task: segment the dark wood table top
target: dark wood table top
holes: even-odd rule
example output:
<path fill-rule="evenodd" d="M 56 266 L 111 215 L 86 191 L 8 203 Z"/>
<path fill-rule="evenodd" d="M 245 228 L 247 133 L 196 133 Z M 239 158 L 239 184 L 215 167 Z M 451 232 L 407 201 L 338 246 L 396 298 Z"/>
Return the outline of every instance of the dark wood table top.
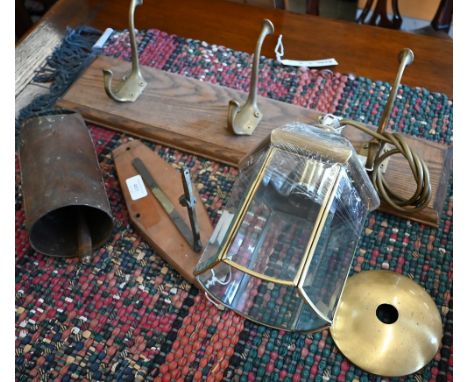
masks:
<path fill-rule="evenodd" d="M 146 0 L 143 5 L 137 8 L 135 23 L 137 28 L 156 28 L 188 38 L 194 38 L 248 52 L 253 52 L 263 18 L 268 18 L 275 24 L 275 37 L 267 37 L 261 54 L 273 57 L 276 38 L 281 32 L 285 49 L 285 58 L 298 59 L 316 59 L 330 57 L 335 57 L 340 64 L 333 69 L 346 74 L 351 73 L 372 79 L 392 82 L 398 66 L 397 57 L 400 50 L 407 46 L 415 52 L 415 62 L 406 70 L 402 82 L 406 85 L 424 87 L 432 91 L 445 93 L 452 99 L 452 62 L 453 44 L 451 39 L 444 39 L 356 24 L 349 22 L 293 13 L 281 10 L 260 8 L 219 0 Z M 60 40 L 67 26 L 90 25 L 102 30 L 108 27 L 122 29 L 128 26 L 128 0 L 60 0 L 32 31 L 16 45 L 16 96 L 20 94 L 32 78 L 32 73 Z"/>

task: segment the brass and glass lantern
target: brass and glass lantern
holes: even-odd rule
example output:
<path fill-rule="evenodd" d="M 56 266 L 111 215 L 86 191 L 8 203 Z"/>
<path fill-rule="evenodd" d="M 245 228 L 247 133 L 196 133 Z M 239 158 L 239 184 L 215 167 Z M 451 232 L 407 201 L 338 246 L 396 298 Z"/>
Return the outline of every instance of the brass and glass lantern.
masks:
<path fill-rule="evenodd" d="M 378 207 L 379 199 L 351 143 L 332 129 L 317 125 L 291 124 L 272 131 L 269 147 L 254 157 L 248 168 L 241 173 L 235 184 L 230 198 L 195 270 L 196 278 L 211 299 L 258 323 L 284 330 L 314 331 L 329 326 L 332 322 L 368 212 Z"/>

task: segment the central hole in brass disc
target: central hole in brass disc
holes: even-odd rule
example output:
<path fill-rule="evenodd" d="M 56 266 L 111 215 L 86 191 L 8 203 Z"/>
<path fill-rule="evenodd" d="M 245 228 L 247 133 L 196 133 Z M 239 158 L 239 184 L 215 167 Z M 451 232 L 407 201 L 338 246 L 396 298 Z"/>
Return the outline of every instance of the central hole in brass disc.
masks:
<path fill-rule="evenodd" d="M 377 307 L 376 312 L 377 318 L 382 322 L 386 324 L 392 324 L 397 321 L 398 317 L 399 317 L 398 310 L 393 306 L 389 304 L 382 304 Z"/>

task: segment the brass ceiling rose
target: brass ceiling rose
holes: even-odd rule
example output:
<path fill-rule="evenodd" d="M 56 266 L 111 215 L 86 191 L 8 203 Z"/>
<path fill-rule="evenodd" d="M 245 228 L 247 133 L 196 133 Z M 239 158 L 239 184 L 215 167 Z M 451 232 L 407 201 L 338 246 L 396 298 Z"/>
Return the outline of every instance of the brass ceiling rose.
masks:
<path fill-rule="evenodd" d="M 352 362 L 364 370 L 381 376 L 394 377 L 409 375 L 421 369 L 434 357 L 440 347 L 443 333 L 440 314 L 430 295 L 420 286 L 409 278 L 393 272 L 381 270 L 374 270 L 358 273 L 348 279 L 331 328 L 331 334 L 340 351 Z"/>

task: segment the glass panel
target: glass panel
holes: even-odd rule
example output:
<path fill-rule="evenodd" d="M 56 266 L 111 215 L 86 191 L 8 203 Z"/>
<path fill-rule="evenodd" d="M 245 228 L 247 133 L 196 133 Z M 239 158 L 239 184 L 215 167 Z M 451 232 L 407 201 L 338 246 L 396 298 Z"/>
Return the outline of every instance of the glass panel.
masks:
<path fill-rule="evenodd" d="M 318 308 L 320 312 L 331 320 L 340 296 L 351 265 L 356 247 L 360 236 L 367 211 L 357 191 L 352 185 L 344 168 L 340 177 L 336 193 L 312 258 L 303 287 L 305 293 L 308 299 Z"/>
<path fill-rule="evenodd" d="M 339 171 L 340 166 L 277 149 L 274 153 L 262 180 L 249 205 L 247 211 L 226 255 L 226 258 L 253 271 L 276 279 L 292 281 L 298 273 L 317 218 Z"/>
<path fill-rule="evenodd" d="M 325 327 L 329 324 L 319 317 L 300 296 L 296 287 L 276 284 L 262 280 L 244 273 L 224 263 L 220 264 L 200 275 L 198 279 L 205 287 L 210 296 L 232 309 L 254 321 L 277 328 L 289 330 L 317 330 Z"/>
<path fill-rule="evenodd" d="M 264 150 L 256 154 L 251 162 L 251 165 L 243 169 L 233 186 L 229 199 L 223 211 L 220 216 L 206 247 L 201 257 L 194 270 L 196 274 L 216 264 L 219 253 L 227 234 L 231 228 L 231 224 L 236 213 L 245 198 L 246 193 L 259 171 L 268 151 Z"/>
<path fill-rule="evenodd" d="M 195 273 L 198 273 L 216 264 L 219 252 L 219 249 L 229 229 L 234 216 L 235 215 L 228 210 L 224 210 L 221 215 L 216 226 L 201 257 L 194 270 Z"/>

